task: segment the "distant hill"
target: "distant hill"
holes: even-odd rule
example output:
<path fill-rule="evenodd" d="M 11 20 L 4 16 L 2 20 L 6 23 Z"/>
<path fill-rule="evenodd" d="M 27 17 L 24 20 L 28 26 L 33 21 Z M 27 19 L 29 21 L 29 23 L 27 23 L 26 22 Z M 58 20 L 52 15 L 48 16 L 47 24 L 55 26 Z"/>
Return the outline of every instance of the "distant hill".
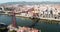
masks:
<path fill-rule="evenodd" d="M 60 4 L 60 2 L 48 2 L 50 1 L 42 2 L 26 2 L 22 1 L 24 2 L 9 2 L 0 4 L 1 5 L 6 4 L 10 5 L 15 4 L 24 4 L 33 5 L 38 4 L 36 5 L 41 4 Z"/>

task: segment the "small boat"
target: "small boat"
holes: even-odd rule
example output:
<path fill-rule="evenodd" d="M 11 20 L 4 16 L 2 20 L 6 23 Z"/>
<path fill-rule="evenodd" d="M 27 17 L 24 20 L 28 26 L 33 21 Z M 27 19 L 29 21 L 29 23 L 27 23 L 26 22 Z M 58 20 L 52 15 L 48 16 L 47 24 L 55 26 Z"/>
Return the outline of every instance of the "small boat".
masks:
<path fill-rule="evenodd" d="M 6 27 L 8 26 L 4 23 L 0 23 L 0 28 Z"/>
<path fill-rule="evenodd" d="M 0 32 L 7 32 L 8 31 L 7 26 L 5 23 L 0 23 Z"/>

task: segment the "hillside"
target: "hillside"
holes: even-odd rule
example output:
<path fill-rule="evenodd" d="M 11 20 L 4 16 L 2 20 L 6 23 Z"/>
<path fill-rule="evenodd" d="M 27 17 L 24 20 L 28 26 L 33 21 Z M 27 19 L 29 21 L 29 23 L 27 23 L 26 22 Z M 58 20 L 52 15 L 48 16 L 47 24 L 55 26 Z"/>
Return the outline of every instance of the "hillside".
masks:
<path fill-rule="evenodd" d="M 30 5 L 41 4 L 60 4 L 60 2 L 47 2 L 49 1 L 43 2 L 26 2 L 22 1 L 24 2 L 9 2 L 0 4 L 1 5 L 6 4 L 10 5 L 15 4 L 26 4 Z"/>

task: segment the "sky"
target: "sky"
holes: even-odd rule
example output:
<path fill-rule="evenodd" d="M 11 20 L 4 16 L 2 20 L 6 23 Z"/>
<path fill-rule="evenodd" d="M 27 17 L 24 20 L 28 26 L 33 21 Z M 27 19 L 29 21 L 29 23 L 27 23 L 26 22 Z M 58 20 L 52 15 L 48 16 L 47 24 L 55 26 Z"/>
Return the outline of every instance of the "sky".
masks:
<path fill-rule="evenodd" d="M 56 2 L 60 2 L 60 0 L 0 0 L 0 5 L 2 3 L 13 2 L 25 1 L 28 2 L 40 2 L 47 1 Z"/>

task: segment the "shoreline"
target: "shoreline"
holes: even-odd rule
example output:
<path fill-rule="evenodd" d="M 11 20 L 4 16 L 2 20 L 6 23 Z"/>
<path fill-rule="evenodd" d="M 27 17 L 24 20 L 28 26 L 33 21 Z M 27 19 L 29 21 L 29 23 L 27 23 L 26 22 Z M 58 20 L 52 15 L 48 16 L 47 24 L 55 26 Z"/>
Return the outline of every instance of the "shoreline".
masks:
<path fill-rule="evenodd" d="M 52 23 L 60 24 L 60 20 L 59 19 L 55 19 L 47 18 L 40 18 L 39 22 L 41 22 Z M 18 17 L 29 19 L 31 20 L 31 18 L 29 17 L 19 16 L 15 16 Z M 5 15 L 10 16 L 12 15 L 2 14 Z"/>

